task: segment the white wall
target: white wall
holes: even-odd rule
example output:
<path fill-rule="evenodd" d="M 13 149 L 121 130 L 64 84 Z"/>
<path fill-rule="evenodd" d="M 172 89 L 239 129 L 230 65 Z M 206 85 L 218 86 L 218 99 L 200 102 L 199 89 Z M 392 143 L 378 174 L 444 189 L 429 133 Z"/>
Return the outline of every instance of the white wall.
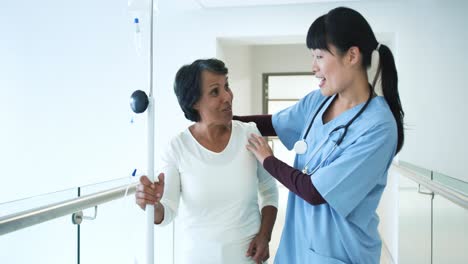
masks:
<path fill-rule="evenodd" d="M 130 125 L 131 113 L 129 105 L 130 94 L 137 89 L 146 89 L 149 75 L 147 53 L 138 58 L 133 48 L 132 22 L 127 10 L 127 0 L 113 1 L 109 0 L 68 2 L 53 0 L 38 1 L 23 0 L 3 2 L 0 11 L 0 118 L 1 122 L 0 137 L 0 169 L 3 182 L 0 186 L 0 201 L 6 201 L 128 176 L 134 168 L 145 168 L 145 119 Z M 148 33 L 148 23 L 142 25 Z M 143 49 L 148 51 L 148 44 Z"/>
<path fill-rule="evenodd" d="M 227 65 L 229 72 L 228 77 L 229 83 L 234 95 L 233 106 L 233 111 L 238 115 L 250 114 L 255 112 L 252 108 L 256 106 L 252 96 L 251 96 L 253 89 L 251 85 L 251 74 L 252 64 L 251 47 L 247 45 L 238 45 L 222 44 L 221 40 L 218 47 L 217 57 L 223 60 Z"/>
<path fill-rule="evenodd" d="M 262 74 L 267 73 L 302 72 L 310 72 L 310 57 L 309 50 L 302 44 L 275 44 L 277 45 L 253 44 L 256 40 L 245 40 L 242 42 L 233 42 L 219 41 L 217 54 L 216 56 L 224 61 L 229 69 L 229 81 L 234 94 L 234 111 L 237 115 L 250 114 L 258 114 L 262 113 Z M 271 43 L 276 40 L 270 39 Z"/>
<path fill-rule="evenodd" d="M 465 170 L 468 157 L 463 132 L 467 127 L 462 120 L 466 120 L 467 109 L 463 100 L 467 94 L 465 73 L 468 68 L 468 61 L 465 60 L 468 41 L 468 32 L 466 28 L 468 21 L 464 16 L 468 7 L 468 3 L 460 1 L 430 1 L 420 14 L 403 12 L 400 23 L 408 23 L 409 30 L 402 30 L 398 36 L 399 60 L 399 71 L 401 78 L 401 97 L 406 113 L 407 138 L 405 147 L 400 158 L 426 168 L 438 171 L 468 182 L 468 175 Z"/>
<path fill-rule="evenodd" d="M 263 102 L 262 97 L 262 88 L 263 83 L 262 76 L 263 73 L 274 73 L 297 72 L 310 72 L 311 67 L 310 60 L 311 56 L 309 51 L 304 44 L 289 44 L 285 45 L 257 45 L 253 47 L 252 66 L 253 64 L 252 79 L 253 85 L 252 96 L 253 100 L 258 103 L 254 107 L 255 113 L 262 113 L 262 104 L 258 102 Z M 288 89 L 288 87 L 284 87 L 284 89 Z"/>

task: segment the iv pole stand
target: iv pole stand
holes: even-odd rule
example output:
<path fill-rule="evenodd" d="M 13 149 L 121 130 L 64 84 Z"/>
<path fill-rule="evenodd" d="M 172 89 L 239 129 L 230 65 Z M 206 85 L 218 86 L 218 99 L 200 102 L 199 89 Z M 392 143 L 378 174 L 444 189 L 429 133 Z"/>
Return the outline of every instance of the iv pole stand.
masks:
<path fill-rule="evenodd" d="M 147 128 L 148 146 L 148 167 L 147 171 L 149 180 L 153 183 L 155 179 L 154 174 L 155 161 L 154 158 L 154 147 L 155 149 L 154 141 L 155 115 L 153 91 L 153 19 L 154 13 L 153 0 L 150 0 L 150 38 L 149 57 L 150 61 L 149 63 L 150 67 L 149 86 L 150 89 L 149 94 L 149 100 Z M 147 254 L 146 261 L 147 264 L 154 264 L 154 206 L 146 206 L 146 256 Z"/>
<path fill-rule="evenodd" d="M 147 142 L 148 146 L 147 161 L 148 166 L 147 169 L 147 176 L 152 183 L 155 179 L 154 175 L 155 161 L 154 157 L 155 141 L 154 133 L 155 129 L 155 110 L 153 90 L 153 38 L 154 0 L 150 0 L 150 26 L 149 61 L 150 68 L 149 71 L 149 96 L 144 91 L 140 90 L 133 92 L 131 96 L 130 105 L 133 111 L 138 114 L 147 111 Z M 146 214 L 146 264 L 154 264 L 154 205 L 147 205 L 145 210 Z"/>

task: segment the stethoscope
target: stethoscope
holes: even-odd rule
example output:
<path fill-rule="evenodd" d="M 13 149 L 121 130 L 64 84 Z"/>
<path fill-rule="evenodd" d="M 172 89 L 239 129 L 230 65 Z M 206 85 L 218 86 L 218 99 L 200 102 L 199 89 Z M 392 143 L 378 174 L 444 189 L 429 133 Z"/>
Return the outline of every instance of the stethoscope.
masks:
<path fill-rule="evenodd" d="M 371 87 L 369 97 L 365 104 L 359 111 L 347 124 L 338 126 L 332 130 L 319 146 L 313 153 L 308 161 L 305 165 L 302 171 L 303 173 L 311 175 L 315 173 L 342 142 L 346 135 L 349 127 L 364 111 L 372 99 L 373 91 Z M 312 172 L 308 173 L 308 165 L 316 154 L 321 150 L 332 134 L 340 129 L 344 129 L 344 131 L 338 139 L 332 149 L 320 163 Z M 308 148 L 307 142 L 305 140 L 307 137 L 316 117 L 322 109 L 332 96 L 330 96 L 323 101 L 314 115 L 303 137 L 295 143 L 293 148 L 296 154 L 300 155 L 305 154 Z"/>

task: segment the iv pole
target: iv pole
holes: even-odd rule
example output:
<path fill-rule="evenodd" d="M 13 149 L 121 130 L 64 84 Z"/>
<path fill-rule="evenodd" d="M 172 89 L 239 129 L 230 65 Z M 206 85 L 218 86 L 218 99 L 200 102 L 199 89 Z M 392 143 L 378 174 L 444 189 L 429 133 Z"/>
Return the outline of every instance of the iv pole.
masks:
<path fill-rule="evenodd" d="M 149 181 L 154 182 L 154 141 L 155 113 L 154 108 L 153 85 L 153 19 L 154 13 L 153 0 L 151 0 L 150 3 L 151 4 L 150 9 L 150 50 L 149 55 L 150 63 L 149 89 L 150 87 L 149 96 L 148 121 L 147 120 L 148 128 L 147 136 L 148 138 L 148 169 L 147 169 Z M 146 225 L 147 223 L 146 232 L 146 264 L 154 264 L 154 206 L 146 206 Z"/>
<path fill-rule="evenodd" d="M 154 183 L 154 146 L 154 138 L 155 118 L 153 90 L 153 38 L 154 0 L 150 0 L 150 26 L 149 61 L 150 68 L 149 71 L 149 97 L 144 91 L 138 90 L 132 93 L 130 103 L 132 110 L 136 113 L 142 113 L 148 110 L 147 115 L 147 139 L 148 147 L 147 160 L 148 166 L 147 171 L 147 175 L 150 181 Z M 146 264 L 154 264 L 154 205 L 146 205 Z"/>

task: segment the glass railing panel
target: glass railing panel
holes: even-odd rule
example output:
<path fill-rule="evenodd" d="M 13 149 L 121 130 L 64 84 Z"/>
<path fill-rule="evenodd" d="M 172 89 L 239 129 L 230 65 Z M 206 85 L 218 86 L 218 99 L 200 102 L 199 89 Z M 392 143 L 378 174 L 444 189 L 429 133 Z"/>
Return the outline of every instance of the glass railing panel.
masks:
<path fill-rule="evenodd" d="M 468 263 L 468 210 L 459 206 L 448 200 L 438 195 L 436 195 L 433 202 L 433 264 L 443 264 L 447 263 L 454 264 L 464 264 Z"/>
<path fill-rule="evenodd" d="M 67 215 L 59 218 L 12 232 L 0 236 L 0 263 L 23 263 L 50 264 L 77 263 L 77 226 L 73 224 L 71 215 Z M 44 206 L 48 204 L 60 202 L 71 199 L 76 198 L 77 194 L 76 188 L 67 190 L 28 198 L 0 204 L 0 217 L 4 217 L 11 214 L 32 209 L 39 206 Z"/>
<path fill-rule="evenodd" d="M 80 255 L 81 263 L 144 263 L 145 249 L 145 234 L 146 220 L 144 212 L 135 203 L 134 194 L 132 194 L 99 206 L 98 205 L 96 219 L 92 220 L 84 219 L 81 225 L 80 243 Z M 129 184 L 129 180 L 127 178 L 83 187 L 80 188 L 81 196 Z M 85 216 L 94 216 L 94 207 L 83 211 Z"/>
<path fill-rule="evenodd" d="M 401 175 L 399 182 L 399 238 L 398 263 L 405 264 L 424 264 L 431 263 L 431 196 L 418 193 L 418 184 L 415 182 Z"/>
<path fill-rule="evenodd" d="M 30 227 L 11 233 L 0 236 L 0 263 L 20 263 L 51 264 L 77 263 L 77 227 L 71 223 L 71 216 L 65 216 L 41 224 Z"/>

